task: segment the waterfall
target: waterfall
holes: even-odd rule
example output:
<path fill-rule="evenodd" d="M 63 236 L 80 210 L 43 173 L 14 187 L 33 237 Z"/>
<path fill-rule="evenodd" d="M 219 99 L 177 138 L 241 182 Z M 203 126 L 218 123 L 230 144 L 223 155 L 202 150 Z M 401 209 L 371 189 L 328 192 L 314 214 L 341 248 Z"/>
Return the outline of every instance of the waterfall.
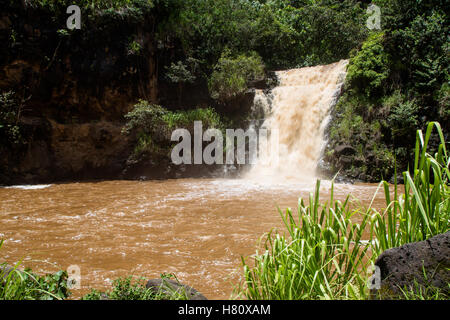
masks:
<path fill-rule="evenodd" d="M 268 139 L 267 146 L 260 143 L 257 162 L 246 174 L 246 178 L 255 179 L 284 179 L 308 180 L 315 177 L 316 168 L 326 143 L 324 132 L 329 120 L 331 107 L 336 103 L 341 87 L 345 79 L 347 60 L 342 60 L 333 64 L 308 67 L 275 72 L 280 83 L 267 94 L 260 90 L 255 91 L 254 114 L 263 114 L 264 121 L 261 128 L 266 128 L 272 135 L 277 133 L 276 139 Z"/>

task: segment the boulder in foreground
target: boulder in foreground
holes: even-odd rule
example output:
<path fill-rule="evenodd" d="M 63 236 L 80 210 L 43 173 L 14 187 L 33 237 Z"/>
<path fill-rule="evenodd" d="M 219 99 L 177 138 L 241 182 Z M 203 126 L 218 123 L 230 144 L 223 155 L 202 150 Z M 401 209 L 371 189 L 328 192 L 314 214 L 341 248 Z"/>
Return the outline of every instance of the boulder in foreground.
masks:
<path fill-rule="evenodd" d="M 372 290 L 372 295 L 378 294 L 382 298 L 392 298 L 401 295 L 401 288 L 405 288 L 411 291 L 417 290 L 417 286 L 427 288 L 431 287 L 439 289 L 445 294 L 449 295 L 450 271 L 450 231 L 433 237 L 423 241 L 406 244 L 400 247 L 388 249 L 379 256 L 374 264 L 380 268 L 381 281 L 379 290 Z"/>

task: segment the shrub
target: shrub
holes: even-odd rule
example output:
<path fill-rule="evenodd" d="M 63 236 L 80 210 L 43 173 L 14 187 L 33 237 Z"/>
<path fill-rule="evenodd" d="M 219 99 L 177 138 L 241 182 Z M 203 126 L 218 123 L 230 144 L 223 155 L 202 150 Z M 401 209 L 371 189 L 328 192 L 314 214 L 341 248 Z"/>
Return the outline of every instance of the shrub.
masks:
<path fill-rule="evenodd" d="M 200 108 L 189 110 L 170 111 L 158 105 L 152 104 L 144 100 L 139 100 L 139 103 L 134 106 L 133 110 L 125 115 L 127 121 L 122 131 L 125 135 L 134 132 L 152 135 L 160 135 L 167 136 L 166 133 L 171 130 L 177 127 L 184 127 L 189 128 L 193 127 L 194 121 L 202 121 L 204 127 L 211 128 L 223 129 L 224 125 L 220 116 L 213 108 Z"/>
<path fill-rule="evenodd" d="M 208 82 L 210 93 L 212 98 L 222 101 L 225 101 L 236 97 L 246 92 L 247 91 L 249 82 L 264 79 L 264 65 L 260 56 L 256 52 L 252 52 L 249 54 L 241 54 L 236 57 L 232 57 L 229 50 L 225 50 L 215 67 Z"/>
<path fill-rule="evenodd" d="M 201 121 L 205 128 L 215 128 L 220 130 L 225 129 L 223 121 L 218 113 L 214 109 L 210 108 L 199 108 L 197 109 L 183 111 L 169 112 L 162 117 L 170 130 L 178 127 L 192 128 L 194 121 Z"/>
<path fill-rule="evenodd" d="M 419 123 L 418 118 L 418 114 L 419 108 L 414 99 L 408 101 L 399 91 L 395 91 L 394 94 L 387 98 L 383 104 L 383 107 L 389 109 L 389 115 L 387 119 L 387 123 L 392 131 L 394 138 L 407 138 L 409 141 L 414 140 L 414 132 L 417 127 Z"/>
<path fill-rule="evenodd" d="M 188 83 L 193 83 L 196 79 L 196 70 L 198 67 L 200 61 L 191 57 L 189 57 L 184 64 L 181 60 L 176 63 L 172 62 L 170 66 L 166 67 L 166 71 L 165 78 L 171 82 L 178 85 L 178 103 L 180 107 L 182 104 L 182 96 L 183 86 Z"/>
<path fill-rule="evenodd" d="M 169 112 L 159 105 L 151 104 L 147 101 L 143 100 L 139 100 L 139 102 L 133 106 L 133 110 L 125 115 L 125 119 L 127 120 L 126 124 L 121 132 L 128 134 L 133 131 L 137 131 L 139 133 L 144 132 L 142 133 L 152 134 L 159 130 L 164 123 L 163 116 Z"/>
<path fill-rule="evenodd" d="M 192 83 L 196 80 L 195 71 L 195 67 L 198 62 L 194 58 L 188 59 L 189 66 L 181 61 L 174 63 L 172 62 L 170 66 L 166 68 L 166 78 L 171 82 L 179 84 L 182 83 Z"/>
<path fill-rule="evenodd" d="M 348 68 L 347 79 L 352 86 L 354 88 L 361 92 L 363 92 L 369 96 L 376 92 L 381 88 L 383 83 L 387 78 L 389 74 L 389 59 L 388 55 L 385 51 L 383 45 L 384 33 L 381 32 L 372 34 L 363 44 L 361 50 L 352 58 L 350 60 Z"/>
<path fill-rule="evenodd" d="M 135 134 L 137 141 L 133 156 L 138 156 L 146 151 L 163 155 L 166 154 L 171 144 L 170 138 L 172 130 L 176 128 L 185 128 L 193 132 L 194 121 L 201 121 L 203 125 L 203 129 L 214 128 L 221 130 L 225 129 L 224 123 L 219 114 L 211 108 L 201 108 L 183 111 L 170 111 L 158 105 L 152 104 L 144 100 L 140 100 L 129 113 L 124 116 L 128 120 L 122 130 L 123 134 Z"/>
<path fill-rule="evenodd" d="M 96 9 L 115 9 L 144 6 L 148 6 L 152 7 L 154 4 L 154 0 L 78 0 L 77 5 L 83 8 Z M 66 7 L 74 3 L 73 1 L 67 0 L 39 0 L 35 1 L 28 1 L 30 6 L 37 6 L 48 7 L 55 11 L 57 6 L 64 6 Z"/>
<path fill-rule="evenodd" d="M 445 123 L 450 120 L 450 84 L 448 83 L 444 83 L 441 87 L 437 94 L 439 105 L 438 113 L 441 118 L 444 119 Z"/>

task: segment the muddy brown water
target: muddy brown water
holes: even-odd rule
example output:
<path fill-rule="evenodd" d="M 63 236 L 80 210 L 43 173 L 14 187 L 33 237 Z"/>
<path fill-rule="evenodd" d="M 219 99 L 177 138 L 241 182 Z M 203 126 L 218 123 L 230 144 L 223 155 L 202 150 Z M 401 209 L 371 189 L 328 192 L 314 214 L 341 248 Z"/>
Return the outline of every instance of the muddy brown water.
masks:
<path fill-rule="evenodd" d="M 267 183 L 256 181 L 221 179 L 179 179 L 160 181 L 110 181 L 29 186 L 20 186 L 0 188 L 0 239 L 6 240 L 0 251 L 0 259 L 11 264 L 23 259 L 22 266 L 31 267 L 37 273 L 53 272 L 61 268 L 65 269 L 71 265 L 79 265 L 81 273 L 81 289 L 73 290 L 72 298 L 78 298 L 93 288 L 104 290 L 110 288 L 111 280 L 131 274 L 148 278 L 157 278 L 162 273 L 175 273 L 180 281 L 197 289 L 210 299 L 228 299 L 231 295 L 233 286 L 239 282 L 242 272 L 240 265 L 241 256 L 254 255 L 260 236 L 274 228 L 282 230 L 282 222 L 276 208 L 296 208 L 299 197 L 307 197 L 314 189 L 314 183 Z M 355 196 L 365 205 L 369 204 L 377 188 L 376 184 L 337 184 L 335 188 L 335 197 L 343 200 L 348 193 Z M 329 197 L 330 183 L 325 181 L 321 186 L 321 196 L 324 202 Z M 373 205 L 379 209 L 384 206 L 384 198 L 380 189 Z"/>

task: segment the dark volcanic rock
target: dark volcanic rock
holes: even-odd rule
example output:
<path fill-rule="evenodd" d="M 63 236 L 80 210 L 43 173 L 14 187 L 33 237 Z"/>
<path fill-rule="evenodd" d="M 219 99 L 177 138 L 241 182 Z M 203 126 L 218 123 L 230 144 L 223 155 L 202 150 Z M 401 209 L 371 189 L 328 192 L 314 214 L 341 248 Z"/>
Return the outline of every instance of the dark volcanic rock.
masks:
<path fill-rule="evenodd" d="M 169 279 L 152 279 L 147 282 L 146 287 L 152 289 L 156 293 L 161 293 L 169 295 L 173 295 L 174 293 L 178 293 L 182 294 L 186 293 L 186 296 L 189 297 L 189 300 L 206 300 L 208 299 L 196 290 L 186 285 L 180 283 L 176 281 Z"/>
<path fill-rule="evenodd" d="M 374 264 L 380 268 L 381 282 L 378 292 L 382 298 L 387 298 L 394 297 L 401 292 L 399 288 L 405 288 L 414 289 L 415 285 L 436 287 L 441 289 L 448 294 L 448 283 L 450 283 L 450 230 L 447 233 L 438 235 L 424 241 L 406 244 L 400 247 L 387 250 L 380 255 Z M 371 293 L 376 294 L 376 290 Z"/>
<path fill-rule="evenodd" d="M 342 144 L 335 147 L 335 152 L 339 155 L 352 155 L 356 153 L 356 150 L 351 146 L 346 144 Z"/>

